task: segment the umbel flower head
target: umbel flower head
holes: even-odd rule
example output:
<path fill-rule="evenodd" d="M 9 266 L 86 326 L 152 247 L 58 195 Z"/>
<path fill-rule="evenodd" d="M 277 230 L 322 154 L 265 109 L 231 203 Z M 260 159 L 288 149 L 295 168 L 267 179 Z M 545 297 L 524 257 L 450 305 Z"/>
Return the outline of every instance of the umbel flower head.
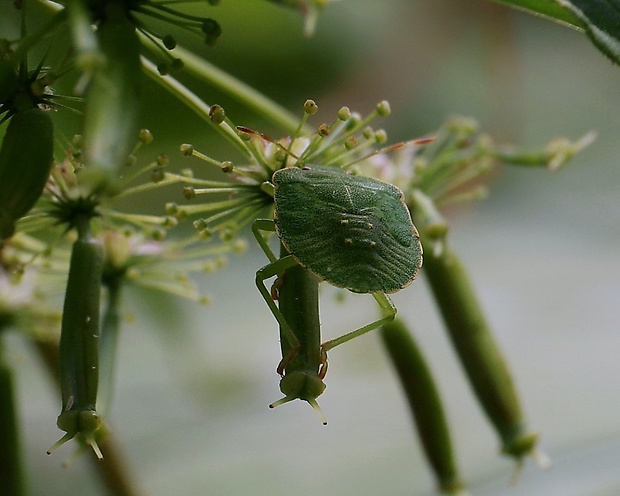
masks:
<path fill-rule="evenodd" d="M 385 153 L 404 147 L 414 147 L 429 140 L 424 139 L 382 147 L 387 142 L 387 133 L 382 129 L 374 129 L 369 125 L 375 118 L 388 116 L 390 112 L 389 104 L 385 101 L 379 102 L 371 113 L 363 117 L 346 107 L 341 107 L 332 123 L 322 123 L 312 129 L 308 124 L 308 119 L 317 112 L 319 106 L 312 100 L 307 100 L 304 105 L 304 113 L 293 136 L 274 139 L 260 132 L 244 126 L 236 126 L 226 117 L 221 107 L 216 105 L 211 108 L 212 121 L 217 118 L 218 124 L 231 127 L 236 131 L 236 144 L 249 162 L 238 165 L 228 161 L 219 161 L 196 150 L 189 144 L 181 145 L 181 154 L 196 157 L 213 166 L 219 167 L 227 176 L 227 180 L 221 182 L 198 179 L 191 169 L 184 173 L 186 186 L 182 192 L 191 204 L 168 203 L 167 214 L 176 216 L 179 220 L 197 216 L 194 226 L 207 237 L 214 232 L 233 233 L 256 218 L 261 211 L 273 204 L 273 186 L 270 181 L 275 171 L 287 167 L 300 167 L 312 165 L 340 168 L 354 174 L 373 170 L 362 165 Z M 202 198 L 209 198 L 206 202 L 198 202 Z"/>
<path fill-rule="evenodd" d="M 4 244 L 1 251 L 3 264 L 14 277 L 27 271 L 34 271 L 46 278 L 43 284 L 58 279 L 53 293 L 61 294 L 69 258 L 70 245 L 75 235 L 71 230 L 78 217 L 87 216 L 90 220 L 93 232 L 103 245 L 105 255 L 104 284 L 125 284 L 161 290 L 196 301 L 206 302 L 208 298 L 201 294 L 191 274 L 212 272 L 226 266 L 226 254 L 244 250 L 244 241 L 236 239 L 205 241 L 204 237 L 194 233 L 171 236 L 167 234 L 179 223 L 174 216 L 149 214 L 128 210 L 128 198 L 157 190 L 186 179 L 182 176 L 164 172 L 168 164 L 167 156 L 161 155 L 143 165 L 135 158 L 140 148 L 153 142 L 152 134 L 144 128 L 140 133 L 132 155 L 127 160 L 127 166 L 115 192 L 99 196 L 81 185 L 81 175 L 85 166 L 81 161 L 81 137 L 75 137 L 63 158 L 54 165 L 43 195 L 33 210 L 17 223 L 18 234 Z"/>

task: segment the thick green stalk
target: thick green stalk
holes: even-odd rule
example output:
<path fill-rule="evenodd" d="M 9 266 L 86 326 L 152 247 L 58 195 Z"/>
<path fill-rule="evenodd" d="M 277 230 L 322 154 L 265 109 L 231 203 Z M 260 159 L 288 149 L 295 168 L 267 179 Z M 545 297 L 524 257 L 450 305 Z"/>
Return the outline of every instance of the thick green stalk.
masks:
<path fill-rule="evenodd" d="M 463 494 L 463 483 L 459 475 L 447 421 L 435 381 L 420 349 L 401 319 L 394 319 L 391 323 L 385 324 L 381 330 L 381 339 L 395 369 L 408 402 L 427 459 L 436 476 L 438 489 L 445 494 Z"/>
<path fill-rule="evenodd" d="M 103 249 L 99 242 L 91 235 L 88 216 L 76 218 L 75 222 L 78 232 L 78 238 L 73 244 L 63 310 L 61 333 L 59 347 L 62 409 L 57 421 L 57 426 L 67 433 L 48 450 L 48 454 L 75 437 L 89 444 L 99 459 L 103 456 L 98 445 L 102 441 L 106 431 L 103 420 L 96 410 L 99 374 L 100 294 L 103 263 Z"/>
<path fill-rule="evenodd" d="M 473 287 L 465 270 L 457 256 L 445 243 L 440 252 L 433 252 L 430 246 L 424 246 L 425 257 L 424 264 L 425 274 L 445 323 L 450 337 L 480 404 L 497 431 L 501 440 L 503 452 L 519 460 L 524 456 L 533 453 L 537 440 L 537 435 L 530 432 L 527 428 L 517 392 L 505 359 L 495 340 L 490 327 L 487 322 Z"/>
<path fill-rule="evenodd" d="M 132 477 L 130 465 L 126 462 L 121 449 L 112 434 L 108 434 L 101 447 L 104 458 L 100 460 L 94 457 L 89 457 L 92 463 L 93 470 L 97 473 L 110 496 L 138 496 L 142 494 Z M 50 340 L 32 340 L 31 343 L 34 347 L 37 355 L 47 373 L 53 380 L 56 386 L 60 388 L 60 369 L 58 344 Z"/>
<path fill-rule="evenodd" d="M 14 378 L 12 369 L 6 361 L 2 342 L 0 340 L 0 485 L 2 496 L 22 496 L 26 495 L 24 472 L 20 441 Z"/>

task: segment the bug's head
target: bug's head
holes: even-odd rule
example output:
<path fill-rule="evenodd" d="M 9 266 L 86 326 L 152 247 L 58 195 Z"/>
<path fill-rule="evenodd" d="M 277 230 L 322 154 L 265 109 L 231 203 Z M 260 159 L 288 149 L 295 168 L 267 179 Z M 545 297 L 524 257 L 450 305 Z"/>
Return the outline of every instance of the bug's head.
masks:
<path fill-rule="evenodd" d="M 324 391 L 326 386 L 322 380 L 315 374 L 303 371 L 294 371 L 285 375 L 280 382 L 280 389 L 285 396 L 281 399 L 269 405 L 270 408 L 274 408 L 285 403 L 298 399 L 304 400 L 310 404 L 317 413 L 323 424 L 327 426 L 327 421 L 321 409 L 316 400 Z"/>
<path fill-rule="evenodd" d="M 104 459 L 98 443 L 102 443 L 107 436 L 108 432 L 100 415 L 94 409 L 84 409 L 76 410 L 64 410 L 59 416 L 57 420 L 57 427 L 67 433 L 47 451 L 48 456 L 60 446 L 77 436 L 87 445 L 91 447 L 99 459 Z M 66 462 L 67 466 L 81 451 L 79 447 L 75 455 Z"/>

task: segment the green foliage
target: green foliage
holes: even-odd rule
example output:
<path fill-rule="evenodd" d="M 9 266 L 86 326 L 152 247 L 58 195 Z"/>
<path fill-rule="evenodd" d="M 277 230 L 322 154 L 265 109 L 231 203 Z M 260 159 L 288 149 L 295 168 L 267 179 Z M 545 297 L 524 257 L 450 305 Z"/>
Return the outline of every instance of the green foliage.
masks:
<path fill-rule="evenodd" d="M 584 27 L 579 17 L 566 8 L 567 1 L 562 4 L 559 0 L 494 0 L 500 3 L 505 4 L 525 11 L 544 16 L 549 19 L 566 24 L 575 28 L 582 28 Z"/>
<path fill-rule="evenodd" d="M 584 30 L 595 46 L 615 63 L 620 65 L 620 8 L 615 0 L 495 0 L 503 3 L 538 14 L 544 15 L 549 18 L 566 24 Z"/>

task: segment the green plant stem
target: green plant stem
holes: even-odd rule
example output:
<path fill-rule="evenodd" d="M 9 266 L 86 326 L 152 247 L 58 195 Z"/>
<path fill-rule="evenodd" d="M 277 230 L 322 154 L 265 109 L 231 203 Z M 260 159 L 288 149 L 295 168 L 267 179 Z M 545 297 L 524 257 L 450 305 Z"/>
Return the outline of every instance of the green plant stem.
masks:
<path fill-rule="evenodd" d="M 26 495 L 23 460 L 21 451 L 14 377 L 13 371 L 6 359 L 6 355 L 2 341 L 2 329 L 0 329 L 0 485 L 2 496 L 22 496 Z"/>
<path fill-rule="evenodd" d="M 170 53 L 183 61 L 183 71 L 229 95 L 288 133 L 294 134 L 298 127 L 300 118 L 285 109 L 252 87 L 215 66 L 188 50 L 178 46 Z M 141 35 L 143 46 L 158 56 L 161 52 L 146 36 Z"/>
<path fill-rule="evenodd" d="M 210 125 L 242 153 L 248 158 L 250 155 L 245 145 L 244 145 L 234 129 L 226 121 L 218 125 L 214 124 L 210 117 L 210 105 L 205 102 L 194 93 L 173 77 L 168 75 L 161 75 L 154 64 L 148 59 L 142 58 L 142 64 L 144 72 L 155 82 L 164 88 L 197 114 L 202 119 Z"/>
<path fill-rule="evenodd" d="M 115 373 L 116 355 L 118 347 L 118 342 L 120 322 L 119 308 L 121 293 L 121 285 L 119 280 L 110 278 L 110 280 L 104 280 L 104 285 L 107 289 L 107 303 L 103 313 L 102 320 L 100 340 L 99 360 L 100 364 L 100 379 L 98 403 L 98 409 L 103 416 L 109 412 L 113 394 L 113 388 L 115 381 Z"/>
<path fill-rule="evenodd" d="M 431 372 L 421 351 L 403 322 L 398 318 L 382 327 L 381 338 L 399 378 L 410 408 L 424 451 L 436 477 L 438 488 L 442 493 L 452 495 L 463 494 L 463 484 L 459 475 L 448 426 L 442 403 Z"/>
<path fill-rule="evenodd" d="M 458 257 L 445 243 L 440 253 L 425 246 L 424 272 L 447 328 L 450 337 L 475 393 L 482 407 L 499 434 L 502 444 L 502 451 L 520 461 L 525 455 L 532 454 L 538 435 L 528 432 L 517 392 L 505 359 L 495 340 L 468 276 Z"/>
<path fill-rule="evenodd" d="M 94 457 L 88 457 L 91 461 L 93 469 L 98 475 L 110 496 L 141 496 L 142 492 L 137 487 L 129 470 L 129 466 L 125 461 L 120 447 L 110 433 L 100 447 L 104 456 L 103 460 L 98 460 Z M 39 359 L 43 364 L 45 369 L 58 388 L 60 388 L 59 363 L 59 352 L 57 343 L 49 340 L 30 340 Z"/>

